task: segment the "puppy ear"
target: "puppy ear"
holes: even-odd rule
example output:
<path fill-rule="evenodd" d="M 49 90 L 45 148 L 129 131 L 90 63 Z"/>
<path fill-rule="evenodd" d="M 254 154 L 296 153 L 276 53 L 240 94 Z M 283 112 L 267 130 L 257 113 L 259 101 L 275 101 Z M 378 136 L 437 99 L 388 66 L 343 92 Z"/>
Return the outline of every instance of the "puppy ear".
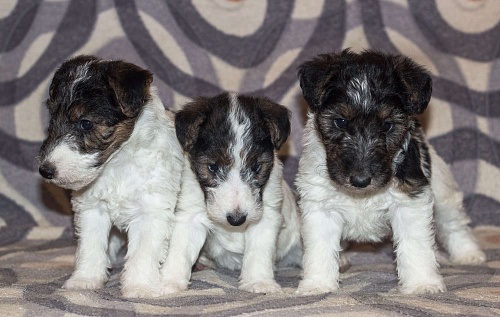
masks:
<path fill-rule="evenodd" d="M 200 97 L 192 102 L 185 105 L 182 110 L 178 111 L 175 116 L 175 122 L 176 134 L 179 142 L 185 151 L 190 151 L 198 139 L 198 136 L 201 124 L 205 121 L 209 108 L 208 99 Z"/>
<path fill-rule="evenodd" d="M 143 105 L 149 98 L 149 89 L 153 79 L 152 73 L 133 64 L 121 61 L 113 61 L 109 63 L 108 74 L 108 81 L 111 87 L 114 91 L 123 113 L 130 118 L 138 115 Z"/>
<path fill-rule="evenodd" d="M 305 62 L 298 67 L 298 75 L 304 98 L 308 102 L 310 109 L 314 112 L 319 111 L 322 107 L 324 102 L 329 98 L 332 93 L 335 93 L 341 89 L 337 84 L 340 75 L 340 71 L 347 60 L 354 58 L 356 54 L 351 52 L 348 48 L 336 54 L 321 54 L 309 61 Z"/>
<path fill-rule="evenodd" d="M 271 141 L 275 149 L 278 150 L 284 144 L 288 137 L 290 133 L 290 112 L 287 108 L 272 101 L 267 98 L 258 98 L 258 105 L 260 109 L 264 115 L 264 119 L 268 128 L 270 132 L 271 137 Z"/>
<path fill-rule="evenodd" d="M 334 79 L 335 75 L 338 71 L 331 63 L 331 55 L 320 55 L 312 60 L 304 63 L 299 66 L 298 75 L 300 86 L 302 90 L 304 98 L 313 112 L 319 111 L 325 98 L 326 91 L 324 89 L 326 85 L 330 80 Z"/>
<path fill-rule="evenodd" d="M 403 104 L 405 111 L 409 114 L 422 114 L 427 107 L 431 97 L 432 91 L 432 78 L 426 70 L 408 58 L 400 56 L 396 56 L 394 59 L 394 65 L 396 81 L 399 85 L 397 93 Z"/>

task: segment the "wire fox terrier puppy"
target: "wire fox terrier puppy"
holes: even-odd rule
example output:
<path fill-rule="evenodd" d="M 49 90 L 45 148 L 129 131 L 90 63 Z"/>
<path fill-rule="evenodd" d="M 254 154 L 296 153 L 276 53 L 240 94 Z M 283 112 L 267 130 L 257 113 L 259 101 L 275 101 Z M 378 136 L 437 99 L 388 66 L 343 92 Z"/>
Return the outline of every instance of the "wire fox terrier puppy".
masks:
<path fill-rule="evenodd" d="M 160 276 L 159 266 L 166 256 L 166 245 L 174 224 L 174 211 L 180 186 L 183 159 L 182 150 L 176 138 L 173 116 L 167 113 L 154 88 L 149 86 L 154 78 L 150 72 L 132 64 L 121 61 L 106 61 L 90 56 L 80 56 L 64 62 L 54 75 L 46 104 L 51 116 L 47 137 L 39 152 L 39 173 L 49 181 L 63 188 L 73 190 L 71 202 L 75 213 L 75 225 L 78 242 L 75 261 L 75 271 L 62 287 L 69 289 L 93 289 L 103 287 L 108 277 L 107 271 L 124 241 L 124 234 L 128 235 L 128 248 L 121 280 L 122 294 L 127 297 L 145 297 L 158 296 Z"/>
<path fill-rule="evenodd" d="M 202 250 L 199 261 L 205 265 L 227 268 L 232 270 L 241 269 L 239 288 L 250 292 L 261 293 L 281 292 L 281 288 L 274 280 L 273 266 L 276 260 L 278 266 L 301 265 L 302 252 L 300 240 L 299 217 L 295 200 L 291 190 L 282 177 L 282 165 L 275 152 L 286 140 L 290 132 L 289 110 L 265 98 L 257 98 L 231 93 L 225 93 L 211 98 L 199 98 L 188 104 L 176 114 L 175 120 L 177 136 L 186 153 L 186 162 L 182 178 L 182 187 L 176 212 L 176 222 L 167 258 L 163 269 L 163 293 L 169 293 L 187 290 L 191 274 L 191 269 Z"/>
<path fill-rule="evenodd" d="M 415 115 L 422 113 L 428 105 L 432 90 L 432 79 L 426 71 L 406 57 L 389 55 L 368 51 L 358 54 L 345 50 L 337 54 L 324 54 L 304 63 L 299 68 L 299 78 L 304 97 L 310 108 L 304 136 L 304 147 L 296 182 L 300 198 L 299 204 L 302 214 L 302 235 L 304 243 L 303 278 L 299 285 L 297 294 L 314 294 L 338 290 L 340 241 L 344 239 L 363 242 L 378 242 L 392 234 L 394 245 L 401 293 L 433 293 L 445 291 L 446 287 L 440 274 L 436 257 L 434 223 L 438 240 L 449 254 L 452 264 L 478 264 L 485 261 L 485 255 L 478 247 L 467 225 L 469 221 L 462 205 L 462 194 L 458 192 L 451 172 L 445 163 L 425 140 L 423 132 Z"/>

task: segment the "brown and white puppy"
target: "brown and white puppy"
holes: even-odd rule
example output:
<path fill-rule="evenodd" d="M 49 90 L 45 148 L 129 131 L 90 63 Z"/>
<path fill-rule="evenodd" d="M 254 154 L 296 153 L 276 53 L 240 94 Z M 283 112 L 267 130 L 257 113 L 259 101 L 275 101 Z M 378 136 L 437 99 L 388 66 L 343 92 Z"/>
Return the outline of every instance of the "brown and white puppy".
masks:
<path fill-rule="evenodd" d="M 202 250 L 200 261 L 205 264 L 231 269 L 241 269 L 239 287 L 244 290 L 259 293 L 280 292 L 281 288 L 274 280 L 273 266 L 276 260 L 278 266 L 300 265 L 302 255 L 297 207 L 292 192 L 282 177 L 282 165 L 275 152 L 286 140 L 290 131 L 289 113 L 286 108 L 265 98 L 258 98 L 232 93 L 225 93 L 211 98 L 199 98 L 188 104 L 176 114 L 175 122 L 177 135 L 188 161 L 183 172 L 181 193 L 176 211 L 176 222 L 166 262 L 163 268 L 163 293 L 170 293 L 186 290 L 191 276 L 191 268 Z"/>
<path fill-rule="evenodd" d="M 338 288 L 340 239 L 367 242 L 378 242 L 392 234 L 395 248 L 401 293 L 432 293 L 444 291 L 445 285 L 439 272 L 435 251 L 435 235 L 433 224 L 435 219 L 438 239 L 449 253 L 451 262 L 462 264 L 477 264 L 485 261 L 485 255 L 478 247 L 467 225 L 468 219 L 463 209 L 461 193 L 456 192 L 454 180 L 447 166 L 425 140 L 416 115 L 425 111 L 431 97 L 432 81 L 427 71 L 406 57 L 367 51 L 358 54 L 345 50 L 339 53 L 321 55 L 302 64 L 299 69 L 299 77 L 304 96 L 310 107 L 304 138 L 304 151 L 300 161 L 296 184 L 299 192 L 302 215 L 302 233 L 304 244 L 304 275 L 297 292 L 302 295 L 334 291 Z"/>
<path fill-rule="evenodd" d="M 179 190 L 182 167 L 182 151 L 175 135 L 173 116 L 169 116 L 151 84 L 153 77 L 150 72 L 132 64 L 121 61 L 105 61 L 92 56 L 78 56 L 63 63 L 54 75 L 46 104 L 51 116 L 48 135 L 39 152 L 39 171 L 44 178 L 58 186 L 73 190 L 71 200 L 75 215 L 75 224 L 78 241 L 75 263 L 75 271 L 62 287 L 69 289 L 91 289 L 103 287 L 108 277 L 107 270 L 110 266 L 110 257 L 114 258 L 124 241 L 112 226 L 128 236 L 128 248 L 124 270 L 121 279 L 123 295 L 127 297 L 149 297 L 158 295 L 159 265 L 166 255 L 166 241 L 169 237 L 174 223 L 174 210 Z"/>

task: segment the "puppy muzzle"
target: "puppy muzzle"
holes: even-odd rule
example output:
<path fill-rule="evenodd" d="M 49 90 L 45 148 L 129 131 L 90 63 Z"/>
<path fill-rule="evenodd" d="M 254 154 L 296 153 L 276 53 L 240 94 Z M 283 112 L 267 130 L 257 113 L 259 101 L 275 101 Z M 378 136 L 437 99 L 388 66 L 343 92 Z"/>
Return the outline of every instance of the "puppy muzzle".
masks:
<path fill-rule="evenodd" d="M 244 213 L 242 213 L 238 210 L 227 214 L 226 218 L 228 223 L 232 226 L 240 226 L 245 223 L 247 215 Z"/>
<path fill-rule="evenodd" d="M 362 175 L 352 175 L 349 180 L 351 185 L 357 188 L 366 188 L 371 183 L 372 179 L 370 176 Z"/>
<path fill-rule="evenodd" d="M 49 163 L 45 162 L 46 163 L 41 164 L 39 168 L 39 172 L 43 178 L 50 180 L 54 178 L 55 176 L 56 170 L 55 166 Z"/>

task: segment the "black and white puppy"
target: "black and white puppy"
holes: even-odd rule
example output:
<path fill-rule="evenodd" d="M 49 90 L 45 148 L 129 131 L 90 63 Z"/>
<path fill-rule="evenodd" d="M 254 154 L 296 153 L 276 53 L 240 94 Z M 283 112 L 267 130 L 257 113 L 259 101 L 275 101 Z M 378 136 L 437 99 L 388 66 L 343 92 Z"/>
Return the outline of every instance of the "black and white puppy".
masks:
<path fill-rule="evenodd" d="M 123 273 L 121 277 L 122 294 L 127 297 L 144 297 L 157 296 L 160 279 L 159 265 L 166 255 L 166 245 L 174 224 L 174 211 L 180 186 L 183 159 L 182 150 L 176 138 L 173 115 L 167 113 L 154 88 L 150 86 L 153 77 L 150 72 L 132 64 L 121 61 L 105 61 L 92 56 L 78 56 L 63 63 L 54 75 L 46 104 L 51 115 L 48 135 L 39 152 L 39 172 L 44 178 L 60 187 L 73 190 L 71 200 L 75 215 L 75 225 L 78 241 L 75 262 L 75 271 L 63 287 L 67 289 L 92 289 L 102 287 L 108 278 L 107 267 L 125 241 L 113 226 L 128 236 L 128 249 Z"/>
<path fill-rule="evenodd" d="M 446 289 L 438 269 L 435 251 L 434 219 L 438 239 L 449 254 L 451 262 L 459 264 L 477 264 L 485 261 L 485 255 L 478 247 L 467 225 L 468 220 L 462 205 L 462 194 L 457 192 L 455 182 L 446 164 L 426 142 L 416 115 L 425 111 L 431 97 L 432 81 L 428 73 L 408 58 L 367 51 L 358 54 L 345 50 L 337 54 L 324 54 L 304 63 L 299 68 L 299 78 L 304 97 L 310 107 L 304 138 L 304 150 L 300 162 L 296 183 L 299 192 L 302 217 L 302 235 L 304 243 L 304 276 L 296 293 L 307 294 L 330 292 L 338 289 L 340 239 L 364 242 L 378 242 L 392 234 L 395 249 L 401 293 L 437 293 Z"/>
<path fill-rule="evenodd" d="M 162 269 L 164 294 L 186 290 L 191 276 L 191 269 L 202 249 L 201 263 L 206 264 L 207 260 L 216 266 L 234 270 L 241 269 L 239 287 L 244 290 L 259 293 L 281 292 L 281 288 L 274 280 L 273 266 L 276 260 L 279 266 L 300 265 L 302 254 L 297 206 L 292 192 L 282 177 L 282 165 L 275 152 L 286 140 L 290 132 L 289 110 L 265 98 L 258 98 L 232 93 L 224 93 L 211 98 L 199 98 L 188 104 L 176 114 L 175 120 L 177 136 L 186 153 L 187 162 L 183 171 L 181 191 L 176 211 L 176 222 L 166 262 Z"/>

